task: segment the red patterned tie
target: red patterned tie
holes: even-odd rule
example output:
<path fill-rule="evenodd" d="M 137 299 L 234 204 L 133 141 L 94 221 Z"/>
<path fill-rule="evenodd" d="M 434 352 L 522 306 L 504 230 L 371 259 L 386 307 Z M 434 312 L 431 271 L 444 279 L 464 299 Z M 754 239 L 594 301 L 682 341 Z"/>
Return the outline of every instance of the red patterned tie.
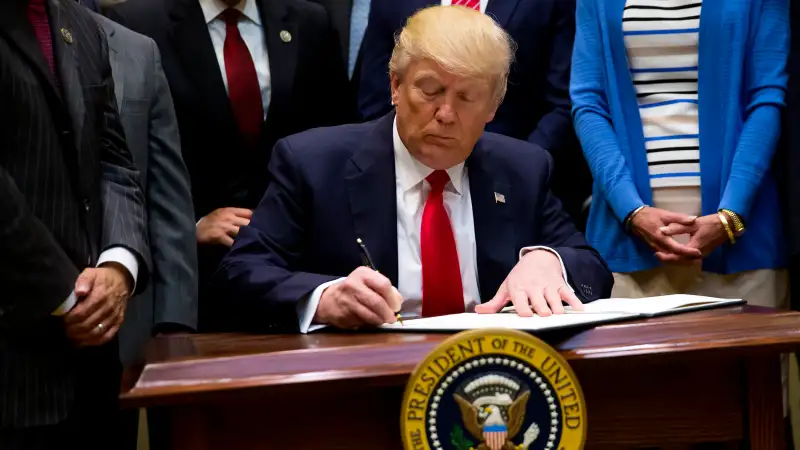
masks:
<path fill-rule="evenodd" d="M 480 0 L 453 0 L 452 3 L 453 6 L 462 6 L 473 9 L 477 11 L 480 11 Z"/>
<path fill-rule="evenodd" d="M 421 228 L 422 292 L 422 315 L 426 317 L 460 313 L 465 311 L 462 283 L 457 249 L 451 223 L 443 202 L 443 190 L 450 178 L 444 170 L 437 170 L 427 177 L 431 187 L 423 212 Z"/>
<path fill-rule="evenodd" d="M 223 49 L 228 86 L 228 94 L 233 113 L 240 130 L 250 146 L 256 142 L 260 134 L 264 118 L 264 114 L 261 91 L 255 66 L 249 50 L 240 33 L 238 26 L 242 13 L 236 9 L 230 8 L 223 13 L 223 17 L 226 23 L 226 37 Z"/>
<path fill-rule="evenodd" d="M 27 7 L 27 17 L 33 28 L 38 41 L 42 50 L 44 56 L 52 75 L 56 78 L 56 74 L 53 49 L 52 37 L 50 29 L 49 22 L 45 6 L 45 0 L 30 0 Z"/>

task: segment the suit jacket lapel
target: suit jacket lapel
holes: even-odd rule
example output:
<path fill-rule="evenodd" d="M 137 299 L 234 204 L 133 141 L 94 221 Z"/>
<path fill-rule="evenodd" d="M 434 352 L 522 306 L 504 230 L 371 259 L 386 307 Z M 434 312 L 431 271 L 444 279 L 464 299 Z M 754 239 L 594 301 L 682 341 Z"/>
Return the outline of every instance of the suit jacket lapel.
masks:
<path fill-rule="evenodd" d="M 517 5 L 520 0 L 489 0 L 485 12 L 493 17 L 502 27 L 506 27 L 511 16 Z"/>
<path fill-rule="evenodd" d="M 513 267 L 517 259 L 512 215 L 513 193 L 503 170 L 493 170 L 490 155 L 483 148 L 482 140 L 479 140 L 472 154 L 468 159 L 466 164 L 471 194 L 475 232 L 479 286 L 482 300 L 487 301 L 495 295 L 497 287 L 501 284 L 507 275 L 509 267 Z"/>
<path fill-rule="evenodd" d="M 378 270 L 390 279 L 396 287 L 398 280 L 397 219 L 395 184 L 395 169 L 392 134 L 393 114 L 389 114 L 375 124 L 374 134 L 353 156 L 346 170 L 345 176 L 350 202 L 350 206 L 356 235 L 352 236 L 353 242 L 353 250 L 357 249 L 355 239 L 361 237 L 370 250 L 371 255 Z"/>
<path fill-rule="evenodd" d="M 0 1 L 0 35 L 4 34 L 12 45 L 17 47 L 22 58 L 28 61 L 50 96 L 61 101 L 61 95 L 55 84 L 53 75 L 51 73 L 35 34 L 26 16 L 26 1 L 12 0 Z"/>
<path fill-rule="evenodd" d="M 271 83 L 271 96 L 268 114 L 268 121 L 273 116 L 281 114 L 290 99 L 293 88 L 295 69 L 297 64 L 298 40 L 298 26 L 297 19 L 292 12 L 282 0 L 258 0 L 259 10 L 262 17 L 262 22 L 270 69 Z"/>
<path fill-rule="evenodd" d="M 220 68 L 202 10 L 197 0 L 175 0 L 175 5 L 170 15 L 172 24 L 169 34 L 175 47 L 176 53 L 181 60 L 184 74 L 190 79 L 198 96 L 204 97 L 203 104 L 210 117 L 214 117 L 221 126 L 228 129 L 230 136 L 238 136 L 238 131 L 225 87 Z"/>
<path fill-rule="evenodd" d="M 83 85 L 78 71 L 79 64 L 75 53 L 77 45 L 90 45 L 77 42 L 74 27 L 70 19 L 69 12 L 59 2 L 69 0 L 50 0 L 49 5 L 51 30 L 56 68 L 60 76 L 63 96 L 72 122 L 76 149 L 80 150 L 80 144 L 86 110 L 84 100 Z"/>

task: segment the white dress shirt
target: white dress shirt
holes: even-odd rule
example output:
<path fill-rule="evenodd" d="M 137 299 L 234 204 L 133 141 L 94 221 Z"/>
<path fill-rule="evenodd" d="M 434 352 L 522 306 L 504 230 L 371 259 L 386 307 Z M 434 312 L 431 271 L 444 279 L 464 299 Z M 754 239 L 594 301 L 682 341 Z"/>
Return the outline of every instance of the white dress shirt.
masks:
<path fill-rule="evenodd" d="M 488 3 L 489 0 L 480 0 L 480 11 L 481 13 L 485 13 Z M 451 6 L 453 2 L 453 0 L 442 0 L 441 3 L 442 6 Z"/>
<path fill-rule="evenodd" d="M 263 109 L 266 119 L 271 96 L 271 76 L 268 56 L 260 14 L 255 0 L 243 0 L 234 8 L 242 12 L 243 16 L 238 25 L 238 29 L 249 50 L 255 66 L 261 92 Z M 228 84 L 224 56 L 224 44 L 226 37 L 226 24 L 224 19 L 219 15 L 229 8 L 222 0 L 199 0 L 208 28 L 226 90 L 228 89 Z"/>
<path fill-rule="evenodd" d="M 402 317 L 420 317 L 422 309 L 422 268 L 420 235 L 423 211 L 431 188 L 426 179 L 434 170 L 422 164 L 411 155 L 399 136 L 395 120 L 393 127 L 393 141 L 395 160 L 397 221 L 398 265 L 398 289 L 404 299 L 401 309 Z M 473 312 L 475 306 L 481 303 L 477 266 L 477 255 L 471 195 L 467 168 L 462 163 L 447 170 L 450 179 L 443 193 L 443 203 L 451 222 L 457 247 L 466 312 Z M 329 286 L 344 279 L 340 278 L 321 285 L 315 289 L 306 301 L 301 301 L 297 307 L 301 333 L 306 333 L 320 327 L 311 325 L 323 291 Z M 521 249 L 520 256 L 537 249 L 544 249 L 552 252 L 560 259 L 565 284 L 568 284 L 566 270 L 559 254 L 548 247 L 534 246 Z"/>

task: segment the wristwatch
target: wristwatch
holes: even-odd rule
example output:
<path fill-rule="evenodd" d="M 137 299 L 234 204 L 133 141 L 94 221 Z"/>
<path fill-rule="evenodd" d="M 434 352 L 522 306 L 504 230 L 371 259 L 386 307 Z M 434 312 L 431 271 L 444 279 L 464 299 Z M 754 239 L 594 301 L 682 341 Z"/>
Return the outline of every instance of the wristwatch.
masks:
<path fill-rule="evenodd" d="M 743 221 L 740 216 L 736 213 L 728 209 L 721 209 L 720 212 L 723 212 L 731 218 L 732 222 L 733 232 L 736 237 L 741 236 L 745 232 L 746 228 Z"/>

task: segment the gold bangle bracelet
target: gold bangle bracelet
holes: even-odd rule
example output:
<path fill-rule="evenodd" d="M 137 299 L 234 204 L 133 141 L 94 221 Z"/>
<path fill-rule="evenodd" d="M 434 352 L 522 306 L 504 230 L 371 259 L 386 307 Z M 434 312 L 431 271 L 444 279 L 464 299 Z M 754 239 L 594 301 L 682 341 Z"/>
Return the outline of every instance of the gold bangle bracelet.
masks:
<path fill-rule="evenodd" d="M 718 216 L 721 222 L 722 223 L 731 243 L 731 244 L 735 244 L 735 237 L 731 229 L 727 219 L 723 213 L 719 212 L 718 211 Z"/>
<path fill-rule="evenodd" d="M 731 219 L 733 223 L 731 225 L 733 229 L 735 235 L 741 235 L 745 230 L 745 226 L 739 215 L 733 211 L 728 209 L 722 209 L 721 212 L 726 213 Z"/>

